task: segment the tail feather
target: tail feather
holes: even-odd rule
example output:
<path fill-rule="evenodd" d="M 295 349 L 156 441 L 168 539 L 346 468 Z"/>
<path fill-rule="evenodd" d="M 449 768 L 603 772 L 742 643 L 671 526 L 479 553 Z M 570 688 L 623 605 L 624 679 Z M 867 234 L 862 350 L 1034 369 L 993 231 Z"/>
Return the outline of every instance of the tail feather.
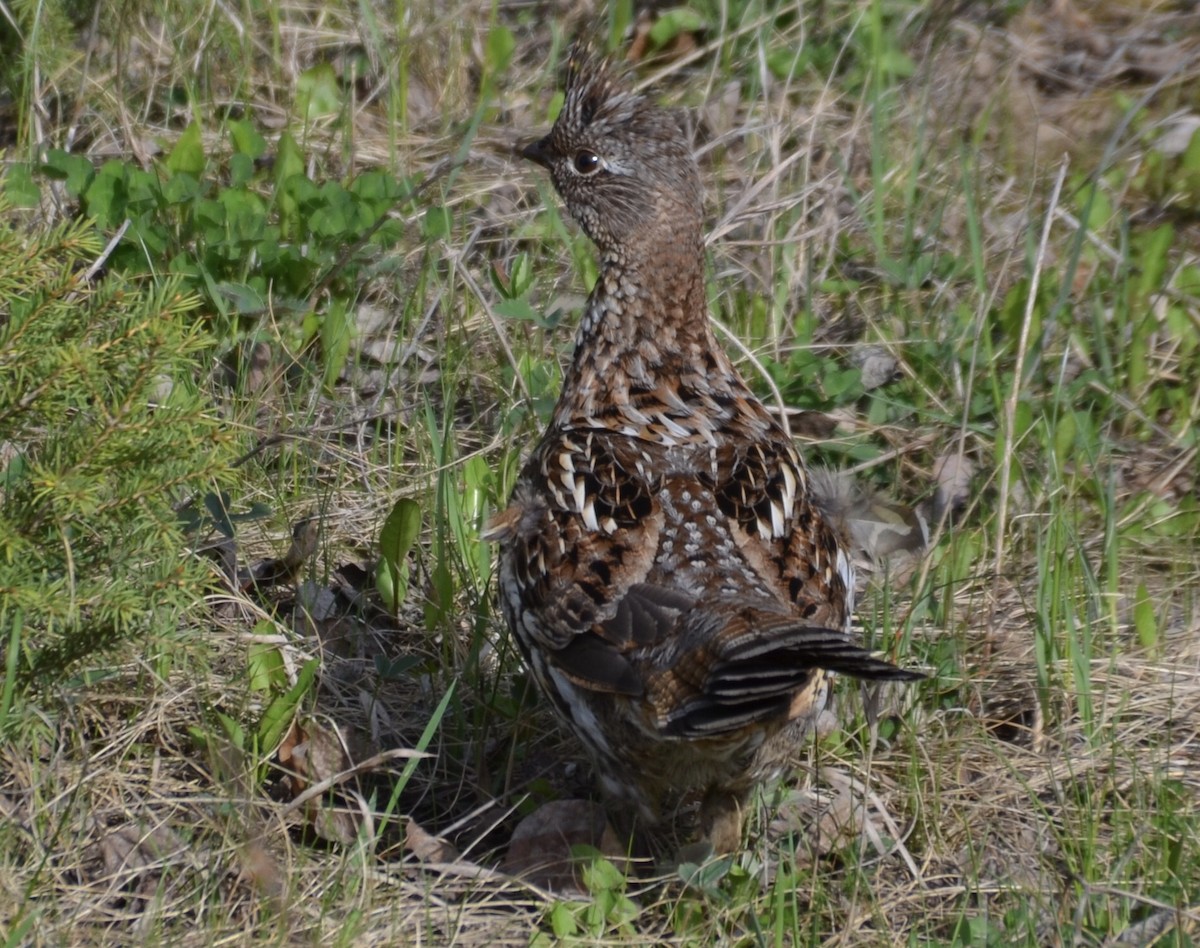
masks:
<path fill-rule="evenodd" d="M 673 710 L 667 722 L 667 732 L 684 737 L 711 737 L 788 714 L 795 696 L 811 682 L 817 669 L 874 681 L 914 681 L 925 677 L 922 673 L 898 667 L 855 644 L 845 631 L 800 625 L 793 617 L 742 609 L 735 620 L 723 626 L 714 645 L 715 657 L 697 694 Z"/>

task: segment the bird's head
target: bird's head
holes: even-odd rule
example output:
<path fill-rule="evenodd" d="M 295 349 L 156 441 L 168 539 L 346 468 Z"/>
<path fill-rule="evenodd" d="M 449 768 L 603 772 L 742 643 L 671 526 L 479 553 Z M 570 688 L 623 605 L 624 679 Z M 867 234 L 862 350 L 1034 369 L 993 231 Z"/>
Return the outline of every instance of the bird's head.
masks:
<path fill-rule="evenodd" d="M 617 251 L 626 246 L 643 246 L 657 239 L 675 240 L 700 234 L 702 198 L 698 167 L 677 116 L 624 87 L 609 63 L 578 43 L 569 50 L 563 106 L 549 134 L 521 148 L 521 155 L 547 168 L 570 213 L 602 251 Z"/>

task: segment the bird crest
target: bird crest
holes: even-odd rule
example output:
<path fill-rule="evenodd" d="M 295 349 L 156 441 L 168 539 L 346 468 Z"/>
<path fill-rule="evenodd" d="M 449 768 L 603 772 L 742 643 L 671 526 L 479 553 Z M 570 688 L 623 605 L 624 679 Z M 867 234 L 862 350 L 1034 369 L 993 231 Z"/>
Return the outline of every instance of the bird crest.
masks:
<path fill-rule="evenodd" d="M 577 42 L 570 48 L 565 69 L 565 95 L 562 114 L 569 125 L 580 129 L 590 127 L 596 122 L 618 122 L 629 117 L 643 101 L 642 97 L 627 91 L 622 84 L 623 76 L 617 75 L 610 61 L 596 53 L 590 44 Z"/>

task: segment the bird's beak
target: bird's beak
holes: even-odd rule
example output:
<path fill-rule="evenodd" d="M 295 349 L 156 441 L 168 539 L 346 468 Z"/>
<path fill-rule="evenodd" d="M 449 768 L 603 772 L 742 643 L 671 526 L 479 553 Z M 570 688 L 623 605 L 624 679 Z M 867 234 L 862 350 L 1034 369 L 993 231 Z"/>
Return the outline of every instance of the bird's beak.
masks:
<path fill-rule="evenodd" d="M 548 136 L 530 143 L 519 149 L 521 156 L 546 168 L 551 168 L 551 157 Z"/>

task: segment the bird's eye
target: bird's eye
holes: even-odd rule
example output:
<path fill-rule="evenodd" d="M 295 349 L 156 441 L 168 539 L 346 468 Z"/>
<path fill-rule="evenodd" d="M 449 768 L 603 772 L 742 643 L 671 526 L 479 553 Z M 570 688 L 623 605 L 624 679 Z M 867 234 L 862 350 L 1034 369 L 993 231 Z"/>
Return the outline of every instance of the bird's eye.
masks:
<path fill-rule="evenodd" d="M 599 156 L 593 152 L 582 150 L 575 154 L 573 165 L 576 171 L 580 174 L 586 176 L 593 174 L 601 167 L 601 160 Z"/>

